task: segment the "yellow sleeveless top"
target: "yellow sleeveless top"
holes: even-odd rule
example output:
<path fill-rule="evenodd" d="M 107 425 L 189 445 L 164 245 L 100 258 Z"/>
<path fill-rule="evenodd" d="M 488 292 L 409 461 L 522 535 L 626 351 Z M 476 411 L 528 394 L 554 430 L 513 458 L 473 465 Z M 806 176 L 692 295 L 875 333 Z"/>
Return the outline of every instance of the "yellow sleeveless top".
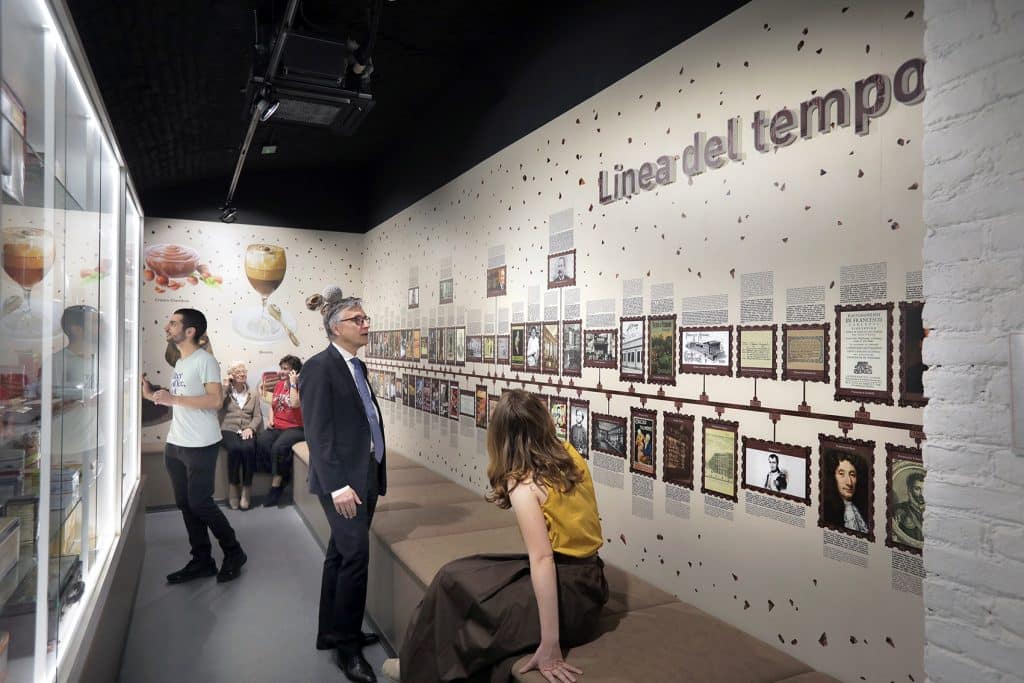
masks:
<path fill-rule="evenodd" d="M 594 555 L 603 544 L 602 530 L 598 512 L 594 487 L 587 463 L 571 444 L 566 441 L 563 445 L 577 467 L 583 475 L 583 479 L 573 489 L 571 493 L 566 494 L 554 488 L 548 488 L 546 501 L 541 506 L 553 551 L 565 555 L 582 558 Z"/>

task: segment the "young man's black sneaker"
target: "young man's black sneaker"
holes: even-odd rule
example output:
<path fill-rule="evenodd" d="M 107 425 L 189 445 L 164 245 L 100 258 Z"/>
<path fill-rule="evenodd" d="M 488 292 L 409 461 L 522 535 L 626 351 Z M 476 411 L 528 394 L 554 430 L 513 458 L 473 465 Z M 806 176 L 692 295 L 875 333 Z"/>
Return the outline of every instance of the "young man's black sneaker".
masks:
<path fill-rule="evenodd" d="M 166 576 L 167 584 L 179 584 L 197 579 L 216 575 L 218 571 L 215 563 L 212 559 L 207 561 L 201 561 L 192 559 L 185 567 Z"/>
<path fill-rule="evenodd" d="M 266 507 L 276 507 L 278 506 L 283 493 L 284 487 L 282 486 L 272 486 L 269 491 L 263 506 Z"/>
<path fill-rule="evenodd" d="M 247 555 L 240 549 L 235 552 L 225 556 L 222 562 L 221 568 L 217 575 L 217 582 L 221 583 L 233 580 L 240 576 L 241 567 L 247 562 Z"/>

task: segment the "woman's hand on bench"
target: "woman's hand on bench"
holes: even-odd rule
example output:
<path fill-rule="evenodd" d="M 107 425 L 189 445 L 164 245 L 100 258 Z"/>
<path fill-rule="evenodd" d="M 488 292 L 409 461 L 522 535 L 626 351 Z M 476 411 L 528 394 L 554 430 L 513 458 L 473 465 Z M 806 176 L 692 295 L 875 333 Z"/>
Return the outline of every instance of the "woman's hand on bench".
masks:
<path fill-rule="evenodd" d="M 565 662 L 562 656 L 559 644 L 549 645 L 542 643 L 528 662 L 520 669 L 520 673 L 526 673 L 534 669 L 538 670 L 549 683 L 575 683 L 578 676 L 583 673 L 581 669 Z"/>

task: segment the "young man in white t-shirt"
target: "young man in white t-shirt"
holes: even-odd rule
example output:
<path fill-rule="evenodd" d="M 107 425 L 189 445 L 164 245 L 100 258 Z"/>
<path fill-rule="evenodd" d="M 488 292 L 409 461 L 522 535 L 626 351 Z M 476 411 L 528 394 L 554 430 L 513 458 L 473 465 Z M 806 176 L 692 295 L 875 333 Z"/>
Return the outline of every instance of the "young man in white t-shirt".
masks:
<path fill-rule="evenodd" d="M 221 437 L 218 415 L 223 399 L 219 364 L 211 354 L 198 346 L 198 341 L 207 330 L 206 316 L 194 309 L 183 308 L 174 312 L 165 327 L 168 342 L 175 344 L 181 355 L 175 366 L 170 389 L 154 391 L 143 374 L 143 396 L 157 404 L 172 407 L 172 420 L 165 444 L 165 464 L 173 485 L 176 503 L 182 513 L 187 530 L 193 559 L 183 568 L 166 576 L 168 583 L 176 584 L 216 574 L 219 583 L 238 578 L 242 566 L 247 559 L 228 520 L 213 500 L 215 470 Z M 213 532 L 225 555 L 219 572 L 213 559 L 208 530 Z"/>

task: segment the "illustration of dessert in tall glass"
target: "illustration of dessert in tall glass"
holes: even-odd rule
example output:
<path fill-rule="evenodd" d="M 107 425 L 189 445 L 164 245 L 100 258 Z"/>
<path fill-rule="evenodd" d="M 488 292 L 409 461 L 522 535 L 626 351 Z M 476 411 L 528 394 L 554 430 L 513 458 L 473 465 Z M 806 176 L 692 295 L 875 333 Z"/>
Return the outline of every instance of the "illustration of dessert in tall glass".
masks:
<path fill-rule="evenodd" d="M 4 227 L 2 233 L 3 244 L 2 259 L 4 272 L 23 289 L 23 304 L 18 312 L 23 316 L 29 316 L 32 312 L 31 292 L 33 287 L 42 281 L 52 266 L 55 255 L 53 236 L 49 231 L 33 227 Z"/>
<path fill-rule="evenodd" d="M 235 330 L 242 336 L 254 341 L 271 342 L 284 336 L 294 329 L 295 323 L 292 317 L 273 304 L 268 304 L 268 299 L 283 282 L 287 268 L 287 259 L 285 249 L 279 246 L 262 243 L 248 245 L 244 258 L 244 272 L 251 286 L 261 296 L 261 304 L 259 308 L 245 308 L 238 311 L 233 319 Z"/>

